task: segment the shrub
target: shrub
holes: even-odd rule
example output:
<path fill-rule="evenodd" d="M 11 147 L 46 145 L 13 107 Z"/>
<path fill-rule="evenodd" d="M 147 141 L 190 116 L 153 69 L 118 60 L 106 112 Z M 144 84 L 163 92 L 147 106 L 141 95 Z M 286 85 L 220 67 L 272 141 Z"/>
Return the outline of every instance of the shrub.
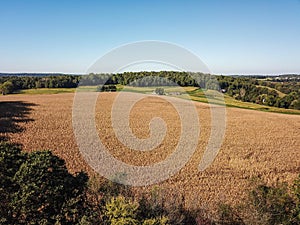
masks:
<path fill-rule="evenodd" d="M 296 180 L 294 188 L 295 192 L 291 192 L 286 184 L 280 184 L 275 187 L 264 185 L 260 185 L 250 192 L 250 202 L 254 207 L 260 217 L 264 219 L 263 224 L 300 224 L 299 207 L 299 180 Z"/>
<path fill-rule="evenodd" d="M 0 92 L 4 95 L 11 93 L 14 91 L 14 87 L 11 81 L 7 81 L 2 84 L 0 84 Z"/>
<path fill-rule="evenodd" d="M 138 223 L 137 219 L 136 218 L 136 213 L 138 208 L 138 204 L 125 199 L 125 197 L 121 196 L 117 196 L 119 197 L 112 197 L 110 201 L 107 202 L 104 208 L 104 213 L 105 219 L 104 219 L 108 224 L 115 225 L 121 224 L 126 225 L 134 225 Z"/>
<path fill-rule="evenodd" d="M 78 223 L 87 211 L 84 202 L 84 194 L 88 178 L 86 174 L 80 173 L 75 176 L 69 173 L 63 160 L 55 156 L 49 151 L 39 151 L 28 154 L 22 153 L 20 147 L 16 145 L 7 143 L 0 143 L 0 183 L 1 195 L 0 220 L 2 224 L 53 224 L 57 223 L 62 224 L 71 224 Z"/>
<path fill-rule="evenodd" d="M 155 89 L 155 93 L 159 95 L 165 95 L 165 91 L 164 88 L 159 88 L 159 87 Z"/>
<path fill-rule="evenodd" d="M 103 86 L 101 85 L 97 87 L 97 91 L 102 92 L 116 92 L 117 90 L 117 89 L 116 85 L 103 85 Z"/>

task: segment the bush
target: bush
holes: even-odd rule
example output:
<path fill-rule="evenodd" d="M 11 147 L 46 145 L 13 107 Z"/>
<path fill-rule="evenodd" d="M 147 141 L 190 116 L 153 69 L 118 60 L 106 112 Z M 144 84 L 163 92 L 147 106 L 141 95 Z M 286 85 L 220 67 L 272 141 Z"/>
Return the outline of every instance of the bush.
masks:
<path fill-rule="evenodd" d="M 97 91 L 102 92 L 116 92 L 117 90 L 117 89 L 116 85 L 105 85 L 101 86 L 101 85 L 97 87 Z"/>
<path fill-rule="evenodd" d="M 7 143 L 0 143 L 0 153 L 1 201 L 0 220 L 2 224 L 53 224 L 57 223 L 62 224 L 71 224 L 78 223 L 87 211 L 84 204 L 84 194 L 88 178 L 86 174 L 80 173 L 75 176 L 69 173 L 63 160 L 55 156 L 49 151 L 39 151 L 28 154 L 22 153 L 20 147 L 16 145 Z"/>
<path fill-rule="evenodd" d="M 14 91 L 14 87 L 11 81 L 7 81 L 2 84 L 0 84 L 0 92 L 4 95 L 11 93 Z"/>
<path fill-rule="evenodd" d="M 164 88 L 159 88 L 159 87 L 155 89 L 155 93 L 159 95 L 165 95 L 165 91 Z"/>
<path fill-rule="evenodd" d="M 300 224 L 299 197 L 299 178 L 296 180 L 292 190 L 285 184 L 280 184 L 275 187 L 264 185 L 258 185 L 255 189 L 251 191 L 250 196 L 250 202 L 254 207 L 260 217 L 260 218 L 264 218 L 263 224 L 268 224 Z"/>
<path fill-rule="evenodd" d="M 137 219 L 136 218 L 136 213 L 138 208 L 138 204 L 125 199 L 122 195 L 117 197 L 112 197 L 111 200 L 106 203 L 104 209 L 104 213 L 105 219 L 104 219 L 108 224 L 115 225 L 121 224 L 126 225 L 134 225 L 138 223 Z"/>

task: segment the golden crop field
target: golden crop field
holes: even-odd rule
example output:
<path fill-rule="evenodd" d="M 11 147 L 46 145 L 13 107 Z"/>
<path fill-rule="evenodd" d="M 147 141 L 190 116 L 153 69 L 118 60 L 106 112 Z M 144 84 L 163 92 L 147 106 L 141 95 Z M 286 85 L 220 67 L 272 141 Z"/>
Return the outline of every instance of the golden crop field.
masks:
<path fill-rule="evenodd" d="M 200 137 L 196 151 L 185 167 L 169 179 L 159 184 L 141 188 L 135 188 L 136 193 L 151 190 L 156 187 L 164 191 L 168 195 L 172 196 L 180 194 L 184 196 L 187 207 L 213 208 L 218 202 L 233 203 L 239 203 L 246 195 L 246 191 L 254 178 L 259 178 L 270 184 L 274 184 L 278 181 L 292 182 L 300 172 L 300 116 L 283 114 L 271 113 L 235 108 L 227 108 L 227 123 L 225 136 L 220 151 L 212 165 L 203 172 L 198 172 L 198 165 L 207 144 L 210 133 L 210 109 L 206 103 L 195 102 L 201 126 Z M 26 151 L 50 149 L 57 155 L 66 160 L 68 169 L 72 172 L 86 170 L 91 176 L 94 172 L 85 162 L 79 151 L 73 132 L 72 121 L 72 110 L 74 93 L 65 93 L 61 94 L 49 94 L 37 95 L 19 94 L 4 96 L 0 96 L 0 120 L 3 126 L 0 130 L 0 138 L 9 139 L 14 142 L 21 143 Z M 115 97 L 119 93 L 101 93 L 96 109 L 96 121 L 100 139 L 109 150 L 112 155 L 123 162 L 134 165 L 150 165 L 165 159 L 175 148 L 179 139 L 181 126 L 179 116 L 171 104 L 167 101 L 156 96 L 149 96 L 138 102 L 131 111 L 129 122 L 133 132 L 138 138 L 146 138 L 150 135 L 149 130 L 149 122 L 154 117 L 161 117 L 167 125 L 167 133 L 162 143 L 152 151 L 142 152 L 131 150 L 119 142 L 113 130 L 111 120 L 111 111 Z"/>

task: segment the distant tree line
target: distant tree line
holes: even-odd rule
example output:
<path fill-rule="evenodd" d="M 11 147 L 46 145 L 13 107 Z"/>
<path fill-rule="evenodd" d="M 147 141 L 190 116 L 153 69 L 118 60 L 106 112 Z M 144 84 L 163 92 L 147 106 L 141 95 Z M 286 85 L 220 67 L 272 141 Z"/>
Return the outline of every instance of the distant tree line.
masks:
<path fill-rule="evenodd" d="M 172 71 L 149 72 L 143 71 L 145 72 L 128 72 L 117 74 L 92 74 L 82 77 L 80 84 L 83 85 L 117 85 L 117 84 L 141 87 L 155 86 L 172 86 L 176 85 L 183 86 L 190 86 L 221 91 L 238 100 L 246 102 L 252 102 L 258 104 L 283 108 L 300 109 L 300 85 L 299 76 L 296 75 L 282 76 L 274 78 L 258 76 L 256 77 L 244 76 L 213 76 L 209 74 Z"/>
<path fill-rule="evenodd" d="M 13 91 L 25 89 L 40 88 L 75 88 L 79 85 L 78 84 L 81 77 L 80 76 L 72 75 L 60 75 L 56 76 L 0 76 L 0 91 L 4 94 L 12 93 Z"/>
<path fill-rule="evenodd" d="M 192 86 L 205 88 L 207 83 L 211 78 L 212 76 L 208 74 L 198 73 L 194 73 L 174 71 L 164 71 L 154 72 L 142 71 L 140 72 L 128 72 L 113 74 L 96 74 L 92 73 L 87 76 L 82 76 L 82 79 L 80 81 L 80 85 L 101 85 L 108 84 L 106 85 L 112 84 L 116 85 L 117 84 L 135 86 L 143 87 L 152 86 L 172 86 L 176 85 L 183 86 Z"/>
<path fill-rule="evenodd" d="M 192 73 L 172 71 L 150 72 L 143 71 L 145 72 L 129 72 L 114 74 L 93 74 L 77 76 L 78 75 L 47 75 L 31 76 L 27 74 L 24 76 L 19 75 L 17 76 L 0 76 L 0 90 L 3 94 L 7 94 L 17 90 L 37 88 L 75 88 L 79 85 L 86 86 L 92 86 L 115 85 L 119 84 L 123 85 L 140 86 L 140 87 L 147 86 L 172 86 L 176 85 L 183 86 L 192 86 L 206 88 L 206 85 L 216 87 L 217 84 L 212 82 L 210 74 L 196 73 Z"/>
<path fill-rule="evenodd" d="M 43 88 L 75 88 L 79 85 L 86 86 L 99 86 L 97 91 L 116 91 L 116 84 L 140 87 L 145 87 L 172 86 L 176 85 L 183 86 L 190 86 L 221 91 L 238 100 L 246 102 L 251 102 L 264 105 L 282 108 L 300 109 L 300 80 L 298 75 L 289 75 L 276 77 L 254 76 L 213 76 L 209 74 L 172 71 L 164 71 L 154 72 L 143 71 L 139 72 L 128 72 L 112 74 L 96 74 L 92 73 L 88 75 L 83 75 L 79 76 L 75 75 L 39 76 L 0 76 L 0 93 L 7 94 L 20 89 Z"/>
<path fill-rule="evenodd" d="M 24 77 L 45 77 L 49 76 L 47 77 L 54 76 L 61 76 L 70 75 L 72 74 L 58 73 L 0 73 L 0 77 L 2 76 L 6 77 L 10 76 L 13 77 L 11 76 L 17 77 L 15 76 Z M 83 74 L 73 74 L 71 75 L 75 75 L 78 76 Z"/>

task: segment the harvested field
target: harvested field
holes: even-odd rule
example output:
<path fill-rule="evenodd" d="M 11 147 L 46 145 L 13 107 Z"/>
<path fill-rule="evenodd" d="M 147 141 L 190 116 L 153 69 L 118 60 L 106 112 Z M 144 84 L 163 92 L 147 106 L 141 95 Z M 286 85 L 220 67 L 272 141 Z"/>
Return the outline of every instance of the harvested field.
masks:
<path fill-rule="evenodd" d="M 191 207 L 196 206 L 205 208 L 212 207 L 219 202 L 237 203 L 245 197 L 245 192 L 249 187 L 252 178 L 258 177 L 271 184 L 281 181 L 292 182 L 300 172 L 300 116 L 261 112 L 257 111 L 233 108 L 227 108 L 227 125 L 225 137 L 219 153 L 213 164 L 203 172 L 198 172 L 198 165 L 205 149 L 210 132 L 210 111 L 207 104 L 196 102 L 201 128 L 201 133 L 197 149 L 192 158 L 185 167 L 181 169 L 179 173 L 162 183 L 157 185 L 169 195 L 184 194 L 187 206 Z M 69 170 L 73 172 L 84 170 L 93 175 L 92 169 L 85 162 L 78 149 L 73 132 L 72 121 L 73 92 L 65 94 L 45 95 L 27 95 L 23 94 L 0 96 L 0 120 L 1 124 L 0 135 L 2 139 L 6 139 L 23 144 L 26 151 L 47 149 L 51 149 L 55 154 L 65 159 Z M 117 140 L 111 125 L 111 107 L 117 93 L 101 93 L 96 109 L 96 121 L 100 139 L 109 150 L 111 154 L 120 160 L 133 165 L 150 165 L 166 158 L 174 150 L 180 135 L 180 122 L 179 117 L 174 108 L 166 101 L 155 96 L 146 98 L 136 104 L 131 113 L 130 125 L 134 134 L 140 138 L 147 138 L 150 134 L 148 125 L 152 117 L 161 117 L 167 125 L 167 135 L 161 144 L 151 152 L 139 152 L 126 148 Z M 154 186 L 141 188 L 136 188 L 136 192 L 150 190 Z M 18 113 L 6 113 L 10 110 L 18 110 Z M 15 105 L 22 105 L 16 109 L 11 107 Z M 14 127 L 19 129 L 9 129 Z"/>

